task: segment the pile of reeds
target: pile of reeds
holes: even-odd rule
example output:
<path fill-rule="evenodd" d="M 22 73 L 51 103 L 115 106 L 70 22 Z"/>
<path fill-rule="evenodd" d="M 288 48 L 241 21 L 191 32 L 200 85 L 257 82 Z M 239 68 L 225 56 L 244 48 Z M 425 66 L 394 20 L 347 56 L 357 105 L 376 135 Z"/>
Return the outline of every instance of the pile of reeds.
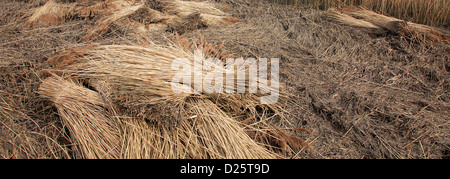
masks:
<path fill-rule="evenodd" d="M 174 93 L 171 80 L 178 71 L 171 69 L 171 63 L 178 58 L 186 58 L 193 64 L 195 59 L 193 53 L 177 45 L 159 45 L 149 41 L 145 47 L 125 45 L 93 45 L 68 50 L 50 59 L 46 63 L 54 68 L 45 72 L 63 77 L 50 77 L 43 82 L 40 88 L 40 94 L 50 99 L 56 106 L 64 123 L 68 126 L 80 150 L 80 156 L 87 158 L 274 158 L 283 157 L 276 152 L 290 152 L 295 149 L 311 146 L 296 136 L 287 133 L 266 121 L 270 117 L 281 117 L 278 112 L 281 108 L 281 103 L 266 105 L 260 104 L 260 96 L 256 94 L 244 93 L 217 94 L 199 93 L 194 90 L 190 93 Z M 194 88 L 189 84 L 180 84 L 175 86 L 181 90 Z M 241 121 L 234 116 L 246 116 L 247 120 Z M 223 67 L 216 66 L 224 69 L 224 73 L 232 72 Z M 203 63 L 212 63 L 202 57 Z"/>
<path fill-rule="evenodd" d="M 154 43 L 143 35 L 136 38 L 140 44 L 116 45 L 89 45 L 82 47 L 67 49 L 44 63 L 52 68 L 41 71 L 50 76 L 40 84 L 39 94 L 54 104 L 63 123 L 69 130 L 70 142 L 74 144 L 75 156 L 83 158 L 274 158 L 283 157 L 277 152 L 288 152 L 304 147 L 309 148 L 308 144 L 296 136 L 286 133 L 268 122 L 267 118 L 280 118 L 281 104 L 262 105 L 260 101 L 261 93 L 227 94 L 197 92 L 191 84 L 175 84 L 172 80 L 178 71 L 172 69 L 172 62 L 178 58 L 186 58 L 193 64 L 196 59 L 222 69 L 224 75 L 235 72 L 234 69 L 218 66 L 206 58 L 215 57 L 223 60 L 231 55 L 216 46 L 208 43 L 203 38 L 191 43 L 179 34 L 214 25 L 226 25 L 240 21 L 216 8 L 208 2 L 169 0 L 123 1 L 116 0 L 104 1 L 96 1 L 64 2 L 51 0 L 39 8 L 27 19 L 28 26 L 55 26 L 76 18 L 90 22 L 82 41 L 93 41 L 110 31 L 112 26 L 132 26 L 135 34 L 144 34 L 148 32 L 175 32 L 172 43 L 164 45 Z M 200 50 L 202 57 L 194 58 L 194 50 Z M 192 91 L 185 93 L 174 93 L 174 87 L 181 91 Z M 260 86 L 260 90 L 269 91 L 264 89 L 270 86 Z M 217 89 L 204 89 L 204 91 L 214 91 Z M 244 85 L 250 85 L 247 78 Z"/>
<path fill-rule="evenodd" d="M 450 43 L 450 36 L 435 29 L 435 28 L 428 26 L 405 21 L 396 18 L 383 15 L 374 12 L 366 9 L 362 7 L 350 6 L 344 6 L 340 9 L 333 8 L 329 9 L 327 14 L 330 19 L 336 22 L 346 25 L 371 29 L 377 32 L 389 31 L 394 33 L 403 35 L 424 42 L 439 42 Z"/>
<path fill-rule="evenodd" d="M 240 19 L 232 17 L 220 10 L 216 8 L 209 2 L 201 2 L 174 0 L 138 0 L 126 1 L 118 0 L 100 1 L 74 2 L 64 3 L 53 0 L 49 0 L 46 4 L 36 9 L 30 16 L 27 21 L 30 26 L 42 25 L 47 26 L 52 26 L 59 25 L 65 21 L 69 21 L 73 19 L 80 18 L 91 21 L 94 21 L 93 25 L 88 28 L 86 34 L 82 40 L 87 41 L 96 40 L 109 31 L 112 25 L 125 26 L 131 26 L 135 34 L 143 34 L 147 32 L 157 32 L 172 31 L 180 34 L 214 25 L 228 25 L 240 21 Z"/>

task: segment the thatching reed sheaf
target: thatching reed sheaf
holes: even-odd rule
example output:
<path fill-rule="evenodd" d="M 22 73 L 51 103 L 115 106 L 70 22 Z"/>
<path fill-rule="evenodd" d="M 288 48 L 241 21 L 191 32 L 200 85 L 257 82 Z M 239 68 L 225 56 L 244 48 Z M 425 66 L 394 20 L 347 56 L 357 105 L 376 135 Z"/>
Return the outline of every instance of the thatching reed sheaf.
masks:
<path fill-rule="evenodd" d="M 117 131 L 121 131 L 119 156 L 126 158 L 276 158 L 282 156 L 275 153 L 281 151 L 290 152 L 299 148 L 310 148 L 309 144 L 297 137 L 289 134 L 266 122 L 267 118 L 279 115 L 276 111 L 281 109 L 280 104 L 268 105 L 260 104 L 259 94 L 218 94 L 196 93 L 194 89 L 189 93 L 173 93 L 171 81 L 177 71 L 171 69 L 171 62 L 177 58 L 186 58 L 193 64 L 195 59 L 193 53 L 175 45 L 158 45 L 148 41 L 149 46 L 143 47 L 139 46 L 115 45 L 90 46 L 69 50 L 49 59 L 46 63 L 55 67 L 48 72 L 62 75 L 66 78 L 83 81 L 90 87 L 96 90 L 101 98 L 111 102 L 107 111 L 117 111 L 120 120 L 117 128 L 105 129 L 105 135 L 116 137 Z M 80 98 L 78 102 L 73 101 L 81 106 L 70 113 L 78 113 L 79 117 L 64 115 L 69 108 L 63 107 L 72 104 L 57 104 L 66 102 L 71 103 L 71 100 L 60 100 L 52 98 L 65 121 L 87 120 L 92 123 L 96 121 L 102 122 L 108 119 L 86 120 L 96 113 L 100 116 L 106 116 L 100 112 L 104 103 L 96 102 L 90 102 L 86 105 L 85 98 Z M 61 90 L 56 90 L 47 83 L 42 83 L 41 94 L 60 97 Z M 80 132 L 79 136 L 94 136 L 95 130 L 73 131 Z M 176 86 L 182 90 L 194 88 L 189 83 Z M 248 115 L 248 120 L 240 121 L 233 118 L 240 115 Z M 98 147 L 100 149 L 109 149 L 115 151 L 117 142 L 108 147 Z M 90 146 L 89 142 L 78 141 L 78 145 Z M 117 115 L 109 115 L 112 121 L 116 121 Z M 97 158 L 101 155 L 89 155 L 88 158 Z M 202 57 L 203 63 L 212 63 Z M 79 137 L 88 141 L 89 137 Z M 114 126 L 106 124 L 95 124 L 97 125 Z M 97 147 L 88 147 L 94 151 Z M 67 90 L 73 88 L 66 85 Z M 86 111 L 89 107 L 93 112 Z M 85 97 L 94 95 L 89 93 Z M 96 153 L 105 153 L 101 150 Z M 75 126 L 77 122 L 69 125 Z M 258 114 L 262 110 L 263 115 Z M 93 108 L 92 104 L 98 105 Z"/>
<path fill-rule="evenodd" d="M 82 41 L 89 41 L 96 40 L 109 31 L 112 25 L 127 26 L 133 26 L 133 31 L 137 34 L 142 34 L 148 32 L 155 32 L 174 31 L 180 34 L 202 28 L 214 25 L 227 25 L 241 21 L 240 19 L 232 17 L 220 10 L 216 8 L 209 2 L 201 2 L 173 0 L 134 0 L 130 1 L 114 0 L 93 2 L 86 4 L 76 2 L 66 3 L 61 3 L 54 0 L 50 0 L 43 6 L 37 8 L 27 21 L 30 26 L 40 25 L 49 26 L 59 25 L 63 22 L 77 17 L 87 20 L 93 20 L 95 23 L 89 27 Z"/>
<path fill-rule="evenodd" d="M 120 139 L 118 123 L 116 118 L 105 108 L 105 104 L 98 93 L 75 83 L 71 81 L 65 80 L 60 77 L 53 77 L 45 79 L 40 88 L 40 95 L 53 101 L 64 123 L 69 129 L 73 142 L 79 147 L 81 158 L 119 158 L 119 145 Z"/>
<path fill-rule="evenodd" d="M 439 42 L 450 43 L 450 36 L 435 29 L 435 28 L 428 26 L 404 21 L 396 18 L 383 15 L 374 12 L 366 9 L 362 7 L 350 6 L 343 6 L 340 10 L 333 8 L 329 9 L 327 14 L 329 18 L 333 21 L 346 25 L 371 29 L 379 33 L 385 30 L 390 31 L 394 33 L 401 34 L 408 37 L 424 42 L 428 42 L 432 43 Z"/>

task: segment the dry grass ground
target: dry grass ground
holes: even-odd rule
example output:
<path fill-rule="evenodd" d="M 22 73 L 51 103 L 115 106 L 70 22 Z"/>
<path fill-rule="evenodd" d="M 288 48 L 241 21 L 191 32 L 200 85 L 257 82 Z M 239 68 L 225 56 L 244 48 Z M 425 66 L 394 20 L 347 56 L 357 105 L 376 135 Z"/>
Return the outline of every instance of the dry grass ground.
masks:
<path fill-rule="evenodd" d="M 234 158 L 249 158 L 257 154 L 256 158 L 284 157 L 303 158 L 449 158 L 450 68 L 449 64 L 450 45 L 442 43 L 426 43 L 391 32 L 375 33 L 371 30 L 345 26 L 329 21 L 324 11 L 242 0 L 224 1 L 218 0 L 211 4 L 230 16 L 241 20 L 232 19 L 233 23 L 208 23 L 207 28 L 199 28 L 207 15 L 199 24 L 192 15 L 187 21 L 195 24 L 186 30 L 176 22 L 161 31 L 154 31 L 144 27 L 153 19 L 125 15 L 116 20 L 107 23 L 108 28 L 94 38 L 85 38 L 90 29 L 97 27 L 102 16 L 77 15 L 58 23 L 29 26 L 30 9 L 44 6 L 47 0 L 21 1 L 8 0 L 0 2 L 0 81 L 0 158 Z M 279 104 L 280 108 L 272 109 L 255 105 L 252 98 L 233 96 L 229 99 L 221 99 L 213 105 L 209 99 L 219 99 L 214 96 L 199 99 L 189 98 L 186 102 L 189 107 L 183 108 L 186 116 L 202 115 L 197 116 L 198 120 L 160 127 L 157 121 L 135 120 L 144 118 L 140 114 L 133 98 L 118 103 L 122 108 L 114 107 L 107 99 L 124 100 L 120 98 L 108 98 L 115 92 L 97 83 L 79 78 L 73 81 L 61 74 L 66 80 L 55 82 L 48 75 L 50 67 L 46 60 L 66 54 L 71 49 L 83 49 L 88 44 L 96 44 L 100 48 L 137 46 L 149 47 L 149 42 L 164 43 L 181 37 L 173 36 L 172 32 L 183 32 L 182 38 L 174 41 L 185 43 L 197 39 L 211 50 L 221 44 L 219 52 L 212 50 L 208 52 L 225 57 L 227 52 L 235 57 L 279 57 L 281 82 L 286 85 L 282 92 L 289 96 L 289 100 Z M 102 120 L 102 115 L 110 119 L 117 119 L 121 124 L 118 131 L 115 123 L 102 125 L 102 129 L 114 133 L 102 138 L 110 140 L 85 140 L 93 137 L 96 129 L 84 128 L 83 132 L 73 126 L 81 126 L 94 120 L 84 120 L 85 123 L 75 123 L 79 117 L 93 115 Z M 229 145 L 221 148 L 208 138 L 212 136 L 226 143 L 234 143 L 225 137 L 237 134 L 246 140 L 238 146 L 265 146 L 261 153 L 251 153 Z M 50 92 L 62 86 L 79 92 L 64 96 L 66 100 L 61 100 L 53 93 L 39 94 L 39 89 Z M 173 106 L 168 102 L 149 108 L 156 111 L 163 110 L 168 113 L 156 113 L 160 119 L 171 118 Z M 228 129 L 222 132 L 215 133 L 203 128 L 209 125 Z M 99 49 L 91 48 L 92 52 L 87 57 L 95 59 Z M 305 146 L 300 139 L 304 139 L 313 147 L 307 151 Z M 127 26 L 131 22 L 143 22 L 145 26 Z M 181 51 L 189 51 L 193 44 L 187 44 Z M 60 63 L 60 68 L 70 66 L 74 63 Z M 101 144 L 107 148 L 88 147 L 94 144 Z M 214 120 L 211 116 L 219 114 L 222 120 Z M 200 137 L 193 139 L 189 133 Z M 115 56 L 111 53 L 103 57 Z M 114 139 L 119 132 L 119 139 Z"/>
<path fill-rule="evenodd" d="M 297 9 L 286 6 L 279 6 L 261 3 L 257 4 L 245 3 L 245 1 L 223 2 L 230 6 L 231 15 L 245 19 L 243 23 L 212 30 L 206 29 L 201 32 L 209 42 L 227 41 L 224 45 L 227 50 L 243 56 L 281 57 L 281 80 L 288 85 L 288 93 L 293 95 L 289 111 L 290 120 L 285 127 L 304 127 L 315 135 L 308 135 L 308 140 L 314 148 L 313 152 L 301 152 L 298 156 L 309 158 L 448 158 L 449 140 L 449 64 L 449 44 L 436 43 L 431 46 L 390 32 L 382 34 L 374 33 L 368 30 L 343 26 L 326 20 L 324 12 L 308 9 Z"/>

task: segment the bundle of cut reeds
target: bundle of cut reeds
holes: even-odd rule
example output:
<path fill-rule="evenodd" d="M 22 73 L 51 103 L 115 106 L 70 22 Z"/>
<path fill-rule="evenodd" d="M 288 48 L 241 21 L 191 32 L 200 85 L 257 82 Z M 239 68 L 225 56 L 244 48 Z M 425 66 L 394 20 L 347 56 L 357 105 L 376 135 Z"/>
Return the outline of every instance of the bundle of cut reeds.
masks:
<path fill-rule="evenodd" d="M 72 136 L 73 142 L 79 148 L 78 155 L 83 158 L 120 158 L 120 148 L 119 144 L 120 140 L 120 126 L 112 110 L 108 110 L 106 105 L 99 94 L 72 81 L 64 79 L 60 77 L 55 76 L 45 79 L 40 87 L 40 95 L 53 101 L 63 122 L 68 128 Z"/>
<path fill-rule="evenodd" d="M 357 6 L 361 6 L 370 10 L 397 18 L 411 21 L 411 22 L 435 26 L 445 25 L 449 23 L 450 15 L 450 0 L 378 0 L 269 0 L 269 1 L 283 4 L 299 6 L 309 6 L 321 9 L 327 9 L 335 7 L 340 7 L 344 5 Z"/>
<path fill-rule="evenodd" d="M 123 149 L 123 155 L 127 158 L 220 158 L 246 159 L 251 158 L 257 159 L 266 158 L 276 158 L 280 156 L 268 150 L 262 145 L 257 143 L 247 135 L 242 126 L 236 121 L 231 118 L 209 100 L 194 98 L 188 98 L 180 115 L 184 118 L 175 126 L 151 125 L 141 120 L 130 120 L 124 124 L 125 132 L 126 144 Z"/>
<path fill-rule="evenodd" d="M 332 20 L 346 25 L 358 27 L 368 28 L 377 30 L 379 32 L 383 32 L 379 30 L 382 29 L 389 31 L 407 36 L 425 42 L 439 42 L 450 43 L 450 36 L 435 29 L 435 28 L 425 25 L 408 22 L 392 17 L 382 15 L 366 9 L 362 7 L 350 6 L 344 6 L 339 10 L 332 8 L 328 10 L 328 16 Z"/>
<path fill-rule="evenodd" d="M 267 105 L 261 105 L 259 95 L 250 93 L 240 94 L 233 93 L 229 94 L 205 93 L 192 90 L 193 86 L 189 83 L 175 85 L 182 91 L 186 90 L 192 92 L 182 93 L 173 93 L 172 77 L 179 71 L 171 70 L 171 63 L 178 58 L 186 58 L 192 65 L 196 59 L 193 53 L 175 45 L 160 45 L 149 42 L 147 47 L 124 45 L 118 45 L 90 46 L 69 50 L 49 59 L 46 63 L 55 67 L 51 72 L 62 75 L 66 78 L 85 82 L 89 86 L 96 90 L 101 100 L 110 102 L 110 111 L 117 111 L 121 119 L 119 126 L 120 135 L 119 156 L 126 158 L 268 158 L 280 157 L 273 150 L 289 150 L 290 148 L 309 147 L 307 143 L 293 135 L 285 134 L 262 121 L 260 126 L 258 120 L 264 121 L 264 118 L 249 118 L 254 122 L 249 125 L 249 120 L 242 122 L 232 118 L 238 115 L 242 115 L 242 109 L 249 111 L 248 115 L 258 115 L 257 107 L 267 110 L 275 111 L 280 108 L 279 104 Z M 78 117 L 65 115 L 66 107 L 65 101 L 58 98 L 61 88 L 55 91 L 49 89 L 57 89 L 47 83 L 43 83 L 41 89 L 43 95 L 52 96 L 65 121 L 77 121 L 92 117 L 96 111 L 101 115 L 101 110 L 88 106 L 81 110 L 94 109 L 94 112 L 80 112 L 76 107 L 72 113 L 77 113 Z M 82 131 L 83 136 L 97 135 L 95 130 Z M 81 98 L 75 98 L 81 106 L 92 105 Z M 109 128 L 107 133 L 116 133 L 117 128 Z M 202 63 L 213 63 L 201 57 Z M 75 128 L 80 127 L 75 124 L 69 124 Z M 224 73 L 233 72 L 225 69 Z M 87 120 L 93 124 L 97 121 Z M 223 65 L 214 68 L 225 68 Z M 109 115 L 111 119 L 117 115 Z"/>

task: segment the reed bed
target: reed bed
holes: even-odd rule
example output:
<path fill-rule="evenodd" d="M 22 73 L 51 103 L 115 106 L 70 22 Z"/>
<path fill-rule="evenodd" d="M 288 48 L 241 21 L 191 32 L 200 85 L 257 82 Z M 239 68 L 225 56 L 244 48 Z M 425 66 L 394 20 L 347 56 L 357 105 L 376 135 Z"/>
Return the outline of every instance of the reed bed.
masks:
<path fill-rule="evenodd" d="M 429 25 L 438 26 L 445 25 L 450 23 L 450 0 L 390 0 L 392 1 L 384 0 L 269 0 L 272 2 L 291 5 L 304 6 L 306 5 L 322 9 L 328 9 L 334 7 L 339 7 L 343 5 L 348 5 L 361 6 L 374 11 L 378 13 L 395 17 L 401 19 L 417 23 Z"/>

